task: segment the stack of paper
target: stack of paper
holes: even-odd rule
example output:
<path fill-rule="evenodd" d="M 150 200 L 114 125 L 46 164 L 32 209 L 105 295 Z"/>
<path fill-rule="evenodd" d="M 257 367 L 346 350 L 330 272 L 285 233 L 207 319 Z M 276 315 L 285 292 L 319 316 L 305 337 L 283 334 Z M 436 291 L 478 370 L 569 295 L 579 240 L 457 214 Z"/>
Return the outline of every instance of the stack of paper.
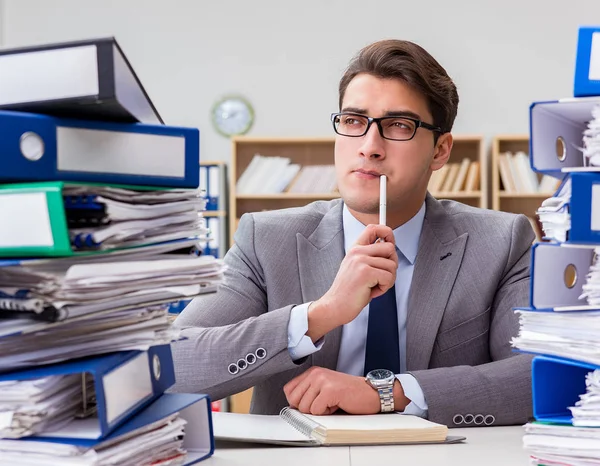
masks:
<path fill-rule="evenodd" d="M 568 177 L 554 196 L 543 201 L 541 205 L 536 212 L 540 220 L 546 238 L 561 242 L 567 241 L 568 233 L 571 227 L 571 219 L 569 207 L 571 196 L 571 181 Z"/>
<path fill-rule="evenodd" d="M 3 464 L 9 464 L 13 466 L 52 466 L 56 465 L 99 466 L 176 466 L 183 465 L 186 459 L 186 452 L 183 446 L 186 422 L 177 413 L 166 417 L 157 422 L 132 431 L 124 435 L 88 446 L 78 445 L 74 442 L 70 443 L 59 443 L 39 441 L 0 440 L 0 456 Z"/>
<path fill-rule="evenodd" d="M 52 321 L 63 320 L 117 308 L 136 307 L 189 298 L 208 292 L 214 292 L 222 277 L 224 266 L 222 261 L 211 256 L 161 255 L 133 261 L 126 255 L 112 262 L 91 262 L 81 258 L 77 264 L 72 261 L 51 261 L 4 267 L 0 268 L 0 317 L 5 311 L 31 313 Z"/>
<path fill-rule="evenodd" d="M 572 422 L 574 426 L 589 427 L 600 427 L 600 370 L 595 370 L 588 373 L 586 377 L 586 393 L 581 395 L 579 400 L 575 404 L 575 406 L 569 408 L 572 414 L 573 420 Z"/>
<path fill-rule="evenodd" d="M 170 343 L 178 338 L 179 332 L 171 326 L 168 316 L 168 305 L 152 307 L 111 311 L 55 323 L 36 322 L 26 319 L 0 320 L 0 372 L 32 366 L 36 366 L 64 361 L 69 359 L 117 351 L 134 350 L 146 350 L 152 346 Z"/>
<path fill-rule="evenodd" d="M 527 310 L 515 310 L 519 317 L 520 328 L 518 336 L 512 339 L 511 344 L 522 351 L 530 352 L 574 359 L 594 364 L 600 364 L 600 310 L 557 312 L 542 312 Z"/>
<path fill-rule="evenodd" d="M 598 260 L 600 253 L 600 247 L 596 247 L 594 250 L 594 262 L 591 266 L 589 272 L 586 276 L 586 283 L 582 285 L 582 290 L 583 292 L 579 299 L 585 299 L 590 306 L 600 306 L 600 264 Z"/>
<path fill-rule="evenodd" d="M 200 191 L 190 189 L 145 191 L 102 186 L 66 185 L 63 194 L 71 242 L 78 249 L 104 249 L 133 246 L 197 235 L 206 235 L 203 218 L 199 214 L 205 207 L 206 201 L 200 197 Z"/>
<path fill-rule="evenodd" d="M 79 413 L 83 402 L 82 378 L 80 374 L 70 374 L 44 377 L 39 379 L 16 381 L 0 381 L 0 438 L 18 438 L 60 428 L 63 423 L 67 423 Z M 93 382 L 88 381 L 85 392 L 89 402 L 93 401 L 95 394 Z"/>
<path fill-rule="evenodd" d="M 569 425 L 564 425 L 536 422 L 532 422 L 525 425 L 525 434 L 523 438 L 524 448 L 530 452 L 532 464 L 539 465 L 556 465 L 585 466 L 596 465 L 600 463 L 600 429 L 589 427 L 576 427 Z"/>
<path fill-rule="evenodd" d="M 584 147 L 581 149 L 584 156 L 584 166 L 596 167 L 600 166 L 600 106 L 596 105 L 592 110 L 593 119 L 588 122 L 587 128 L 584 132 L 583 141 Z"/>

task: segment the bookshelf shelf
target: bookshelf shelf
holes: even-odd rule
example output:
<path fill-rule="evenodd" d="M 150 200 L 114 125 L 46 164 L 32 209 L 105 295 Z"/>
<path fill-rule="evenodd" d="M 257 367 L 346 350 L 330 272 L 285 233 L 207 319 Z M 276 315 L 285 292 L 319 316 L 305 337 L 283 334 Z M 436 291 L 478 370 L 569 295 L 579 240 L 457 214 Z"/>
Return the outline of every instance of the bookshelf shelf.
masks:
<path fill-rule="evenodd" d="M 529 199 L 529 198 L 538 200 L 540 202 L 545 199 L 552 196 L 554 193 L 550 192 L 542 193 L 508 193 L 503 191 L 499 191 L 498 196 L 502 199 Z"/>
<path fill-rule="evenodd" d="M 227 212 L 225 211 L 203 211 L 202 213 L 204 217 L 225 217 L 227 216 Z"/>

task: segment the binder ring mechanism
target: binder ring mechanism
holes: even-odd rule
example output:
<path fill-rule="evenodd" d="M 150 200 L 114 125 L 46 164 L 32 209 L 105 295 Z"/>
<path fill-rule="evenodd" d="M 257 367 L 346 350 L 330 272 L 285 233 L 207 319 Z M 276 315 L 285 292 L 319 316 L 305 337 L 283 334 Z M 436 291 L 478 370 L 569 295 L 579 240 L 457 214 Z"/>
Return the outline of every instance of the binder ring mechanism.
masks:
<path fill-rule="evenodd" d="M 81 374 L 81 379 L 82 401 L 81 409 L 76 415 L 77 418 L 84 418 L 89 417 L 93 415 L 97 412 L 97 403 L 93 381 L 93 377 L 89 374 L 85 372 Z"/>
<path fill-rule="evenodd" d="M 40 160 L 43 156 L 45 151 L 44 141 L 38 134 L 34 132 L 29 131 L 22 134 L 20 138 L 19 145 L 20 150 L 22 155 L 28 160 L 32 161 L 36 161 Z"/>

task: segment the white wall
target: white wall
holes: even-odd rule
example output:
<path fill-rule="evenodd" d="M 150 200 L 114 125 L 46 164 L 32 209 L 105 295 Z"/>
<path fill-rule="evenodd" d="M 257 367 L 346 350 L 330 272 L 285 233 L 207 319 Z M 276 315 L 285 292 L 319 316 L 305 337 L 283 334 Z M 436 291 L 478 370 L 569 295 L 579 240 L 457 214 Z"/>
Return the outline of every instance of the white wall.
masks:
<path fill-rule="evenodd" d="M 201 158 L 229 160 L 230 143 L 212 129 L 209 113 L 214 101 L 225 93 L 242 93 L 254 104 L 257 119 L 250 134 L 264 136 L 314 136 L 331 135 L 329 114 L 337 109 L 337 82 L 351 56 L 363 45 L 382 38 L 402 38 L 418 42 L 434 55 L 456 81 L 461 99 L 455 133 L 481 133 L 488 137 L 500 133 L 527 133 L 529 103 L 535 100 L 559 98 L 572 95 L 577 28 L 600 16 L 600 0 L 506 0 L 498 1 L 452 0 L 401 1 L 395 0 L 307 0 L 296 2 L 281 0 L 240 0 L 220 1 L 182 0 L 105 0 L 101 1 L 65 0 L 4 0 L 4 45 L 12 46 L 113 35 L 118 39 L 167 124 L 196 126 L 201 130 Z"/>
<path fill-rule="evenodd" d="M 3 0 L 0 0 L 0 47 L 3 45 L 4 41 L 4 25 L 3 21 L 4 15 L 4 11 Z"/>

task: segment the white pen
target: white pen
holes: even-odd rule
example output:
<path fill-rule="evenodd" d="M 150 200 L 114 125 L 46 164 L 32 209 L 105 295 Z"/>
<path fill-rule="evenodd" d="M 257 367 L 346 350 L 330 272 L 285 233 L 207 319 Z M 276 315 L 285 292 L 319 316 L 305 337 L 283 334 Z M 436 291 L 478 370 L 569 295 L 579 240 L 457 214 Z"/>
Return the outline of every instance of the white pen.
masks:
<path fill-rule="evenodd" d="M 387 192 L 387 179 L 385 175 L 380 175 L 380 192 L 379 215 L 379 225 L 386 225 L 386 214 Z M 378 238 L 375 243 L 384 242 L 384 238 Z"/>
<path fill-rule="evenodd" d="M 386 225 L 386 213 L 387 191 L 387 179 L 385 175 L 380 175 L 380 192 L 379 215 L 379 225 Z"/>

